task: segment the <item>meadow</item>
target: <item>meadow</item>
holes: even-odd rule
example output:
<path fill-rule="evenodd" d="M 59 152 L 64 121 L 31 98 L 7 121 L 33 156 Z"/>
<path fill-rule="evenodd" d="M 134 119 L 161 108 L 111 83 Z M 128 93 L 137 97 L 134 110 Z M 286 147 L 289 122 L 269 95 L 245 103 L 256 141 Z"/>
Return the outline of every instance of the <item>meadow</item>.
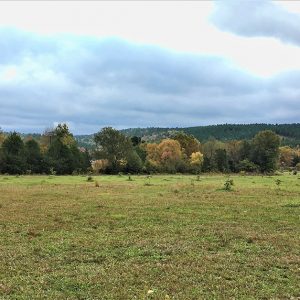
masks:
<path fill-rule="evenodd" d="M 286 173 L 279 176 L 230 176 L 234 183 L 231 191 L 224 190 L 226 175 L 176 175 L 132 176 L 130 181 L 127 176 L 93 176 L 93 181 L 87 181 L 87 176 L 0 176 L 0 299 L 300 299 L 300 176 Z"/>

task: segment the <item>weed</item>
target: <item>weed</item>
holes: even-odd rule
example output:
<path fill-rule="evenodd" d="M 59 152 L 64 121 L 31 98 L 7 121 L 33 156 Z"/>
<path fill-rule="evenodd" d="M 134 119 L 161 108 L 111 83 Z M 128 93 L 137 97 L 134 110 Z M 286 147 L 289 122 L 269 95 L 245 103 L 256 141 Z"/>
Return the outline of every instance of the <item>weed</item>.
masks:
<path fill-rule="evenodd" d="M 233 190 L 232 189 L 232 185 L 233 187 L 234 183 L 233 179 L 229 179 L 229 178 L 225 181 L 224 186 L 224 190 L 229 191 Z"/>
<path fill-rule="evenodd" d="M 280 179 L 276 179 L 275 181 L 275 185 L 276 184 L 278 189 L 280 189 L 280 186 L 282 182 Z"/>
<path fill-rule="evenodd" d="M 56 175 L 56 172 L 52 166 L 50 169 L 50 174 L 54 176 Z"/>

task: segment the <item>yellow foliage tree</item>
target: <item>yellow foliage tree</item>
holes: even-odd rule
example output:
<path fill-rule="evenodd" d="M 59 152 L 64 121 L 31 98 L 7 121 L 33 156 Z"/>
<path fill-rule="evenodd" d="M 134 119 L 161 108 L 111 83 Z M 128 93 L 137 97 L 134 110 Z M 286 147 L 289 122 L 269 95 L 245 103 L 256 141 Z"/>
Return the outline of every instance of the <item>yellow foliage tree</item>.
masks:
<path fill-rule="evenodd" d="M 165 169 L 167 171 L 172 171 L 172 172 L 176 171 L 176 164 L 181 160 L 182 156 L 181 147 L 179 142 L 175 140 L 171 139 L 163 139 L 160 144 L 148 144 L 146 148 L 147 154 L 147 162 L 152 166 Z"/>
<path fill-rule="evenodd" d="M 179 142 L 175 140 L 171 139 L 164 139 L 158 146 L 158 150 L 160 157 L 161 164 L 162 163 L 174 162 L 180 160 L 182 156 L 181 147 Z"/>
<path fill-rule="evenodd" d="M 107 167 L 109 163 L 110 162 L 106 159 L 98 159 L 100 160 L 96 160 L 92 162 L 92 168 L 95 173 L 99 173 L 104 172 Z"/>
<path fill-rule="evenodd" d="M 293 159 L 296 155 L 296 150 L 293 149 L 287 146 L 284 146 L 279 148 L 280 156 L 279 155 L 280 166 L 284 167 L 288 167 L 292 166 Z"/>
<path fill-rule="evenodd" d="M 193 166 L 201 166 L 203 163 L 204 157 L 203 159 L 203 154 L 199 151 L 197 152 L 193 152 L 190 157 L 190 164 Z"/>
<path fill-rule="evenodd" d="M 147 154 L 146 158 L 149 164 L 153 166 L 158 167 L 160 163 L 160 154 L 158 148 L 158 144 L 152 143 L 150 143 L 146 145 L 146 150 Z"/>

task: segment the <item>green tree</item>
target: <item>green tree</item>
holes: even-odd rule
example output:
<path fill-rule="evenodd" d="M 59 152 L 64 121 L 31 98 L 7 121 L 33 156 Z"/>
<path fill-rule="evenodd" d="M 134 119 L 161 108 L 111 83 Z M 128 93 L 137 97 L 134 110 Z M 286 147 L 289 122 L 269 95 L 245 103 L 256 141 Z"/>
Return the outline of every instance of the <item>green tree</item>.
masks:
<path fill-rule="evenodd" d="M 75 169 L 73 156 L 71 151 L 69 147 L 63 144 L 61 140 L 59 139 L 55 139 L 51 144 L 46 155 L 46 157 L 49 168 L 53 168 L 56 172 L 56 173 L 60 175 L 65 174 L 71 174 Z"/>
<path fill-rule="evenodd" d="M 123 134 L 117 130 L 110 127 L 105 127 L 99 132 L 94 135 L 94 140 L 96 144 L 97 148 L 95 155 L 99 158 L 106 159 L 109 161 L 109 172 L 116 173 L 124 169 L 126 165 L 128 156 L 133 150 L 133 148 L 131 140 Z"/>
<path fill-rule="evenodd" d="M 57 125 L 57 126 L 54 130 L 54 132 L 55 138 L 60 140 L 63 144 L 68 146 L 70 147 L 77 144 L 72 133 L 70 132 L 68 127 L 66 123 L 61 123 Z"/>
<path fill-rule="evenodd" d="M 216 164 L 216 158 L 215 160 L 216 151 L 219 149 L 225 149 L 225 144 L 213 138 L 210 139 L 210 140 L 205 143 L 204 142 L 203 149 L 204 158 L 203 165 L 203 171 L 207 172 L 208 171 L 214 171 L 218 170 L 218 166 Z"/>
<path fill-rule="evenodd" d="M 238 165 L 238 169 L 239 171 L 252 172 L 256 172 L 258 170 L 258 166 L 251 161 L 247 160 L 249 159 L 245 159 L 241 161 L 240 161 Z"/>
<path fill-rule="evenodd" d="M 91 166 L 91 156 L 88 150 L 89 149 L 85 149 L 85 151 L 81 152 L 81 168 L 83 172 L 86 172 Z"/>
<path fill-rule="evenodd" d="M 132 144 L 134 147 L 138 145 L 142 142 L 141 139 L 141 137 L 135 136 L 134 136 L 130 138 L 132 139 L 131 140 Z"/>
<path fill-rule="evenodd" d="M 56 128 L 52 132 L 50 145 L 46 154 L 46 160 L 48 164 L 49 168 L 53 168 L 57 174 L 70 174 L 75 171 L 77 172 L 86 171 L 88 164 L 90 167 L 90 163 L 88 163 L 86 155 L 81 153 L 78 148 L 77 143 L 69 129 L 66 124 L 58 124 Z"/>
<path fill-rule="evenodd" d="M 215 152 L 214 158 L 216 166 L 218 171 L 223 172 L 228 172 L 229 167 L 228 162 L 227 153 L 225 149 L 217 149 Z"/>
<path fill-rule="evenodd" d="M 5 135 L 1 128 L 0 129 L 0 148 L 5 139 Z"/>
<path fill-rule="evenodd" d="M 5 173 L 14 174 L 21 174 L 25 172 L 26 166 L 24 158 L 24 144 L 20 136 L 20 135 L 15 132 L 9 134 L 3 142 L 2 146 L 1 163 L 1 172 Z"/>
<path fill-rule="evenodd" d="M 41 153 L 40 147 L 38 143 L 33 139 L 31 139 L 25 142 L 24 153 L 26 165 L 26 170 L 30 170 L 33 173 L 41 173 L 45 171 L 45 166 L 42 154 Z"/>
<path fill-rule="evenodd" d="M 136 151 L 131 151 L 128 155 L 127 157 L 126 172 L 133 173 L 139 173 L 142 171 L 143 165 L 141 158 L 139 156 Z"/>
<path fill-rule="evenodd" d="M 261 172 L 272 172 L 276 170 L 279 157 L 279 152 L 280 140 L 279 136 L 272 131 L 266 130 L 267 131 L 262 131 L 256 134 L 252 142 L 252 148 L 253 153 L 252 160 L 255 164 L 259 166 Z"/>

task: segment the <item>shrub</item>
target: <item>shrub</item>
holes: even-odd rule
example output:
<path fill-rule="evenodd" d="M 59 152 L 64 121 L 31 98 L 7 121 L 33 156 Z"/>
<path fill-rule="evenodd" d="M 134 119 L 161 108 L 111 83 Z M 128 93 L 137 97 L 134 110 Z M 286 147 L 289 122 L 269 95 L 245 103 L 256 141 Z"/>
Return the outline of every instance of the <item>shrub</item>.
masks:
<path fill-rule="evenodd" d="M 87 179 L 88 182 L 93 182 L 93 177 L 92 176 L 88 176 Z"/>
<path fill-rule="evenodd" d="M 280 184 L 283 182 L 279 179 L 276 179 L 275 182 L 279 190 L 280 186 Z"/>
<path fill-rule="evenodd" d="M 147 177 L 146 175 L 146 180 L 144 185 L 147 186 L 151 186 L 151 182 L 150 181 L 151 177 L 149 174 Z"/>
<path fill-rule="evenodd" d="M 224 190 L 229 191 L 233 190 L 232 189 L 233 184 L 234 185 L 233 179 L 229 179 L 229 178 L 225 181 L 224 186 Z"/>
<path fill-rule="evenodd" d="M 251 172 L 256 172 L 258 170 L 258 166 L 254 163 L 253 162 L 248 160 L 249 159 L 245 159 L 239 162 L 241 163 L 238 164 L 238 168 L 240 171 Z"/>

